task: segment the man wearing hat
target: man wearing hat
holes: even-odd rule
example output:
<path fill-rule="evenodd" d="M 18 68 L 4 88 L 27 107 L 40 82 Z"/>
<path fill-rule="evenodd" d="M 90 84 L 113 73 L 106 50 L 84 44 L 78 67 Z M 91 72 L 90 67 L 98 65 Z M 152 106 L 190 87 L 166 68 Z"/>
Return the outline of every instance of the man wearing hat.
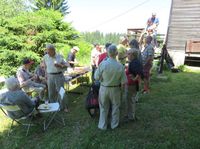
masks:
<path fill-rule="evenodd" d="M 68 54 L 67 61 L 69 63 L 70 67 L 74 68 L 74 65 L 78 63 L 76 60 L 76 54 L 80 49 L 76 46 L 75 46 L 70 50 L 72 51 Z"/>
<path fill-rule="evenodd" d="M 31 67 L 34 62 L 27 58 L 26 57 L 23 61 L 23 65 L 18 68 L 17 73 L 18 74 L 16 74 L 20 84 L 20 86 L 26 93 L 30 93 L 35 92 L 39 94 L 40 98 L 43 98 L 43 92 L 46 86 L 44 84 L 36 83 L 35 81 L 36 77 L 29 71 Z"/>

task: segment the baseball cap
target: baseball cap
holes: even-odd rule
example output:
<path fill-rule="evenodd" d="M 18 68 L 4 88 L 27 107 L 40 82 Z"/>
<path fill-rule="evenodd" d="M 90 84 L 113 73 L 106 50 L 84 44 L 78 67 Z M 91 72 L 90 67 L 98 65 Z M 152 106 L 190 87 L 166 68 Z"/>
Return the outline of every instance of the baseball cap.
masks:
<path fill-rule="evenodd" d="M 25 58 L 23 61 L 23 64 L 33 64 L 35 62 L 30 60 L 30 59 Z"/>

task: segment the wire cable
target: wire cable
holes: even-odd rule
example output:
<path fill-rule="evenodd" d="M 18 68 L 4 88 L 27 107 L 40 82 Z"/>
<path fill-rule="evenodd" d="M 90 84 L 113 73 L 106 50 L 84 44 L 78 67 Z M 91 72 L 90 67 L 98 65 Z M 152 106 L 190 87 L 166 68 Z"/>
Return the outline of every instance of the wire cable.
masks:
<path fill-rule="evenodd" d="M 103 26 L 105 24 L 106 24 L 124 15 L 131 11 L 132 11 L 137 8 L 141 6 L 150 1 L 151 0 L 146 0 L 141 3 L 131 8 L 124 12 L 109 19 L 95 26 L 90 28 L 91 29 L 98 28 L 96 27 Z"/>

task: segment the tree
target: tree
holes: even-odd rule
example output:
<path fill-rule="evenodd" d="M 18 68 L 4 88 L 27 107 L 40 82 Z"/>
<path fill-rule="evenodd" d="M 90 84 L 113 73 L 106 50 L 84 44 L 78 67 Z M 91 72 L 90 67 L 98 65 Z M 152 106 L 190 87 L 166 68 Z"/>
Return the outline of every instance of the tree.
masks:
<path fill-rule="evenodd" d="M 23 13 L 15 17 L 7 18 L 4 24 L 0 25 L 0 75 L 14 75 L 16 71 L 17 67 L 21 66 L 22 59 L 25 57 L 29 57 L 37 63 L 44 54 L 44 51 L 46 43 L 51 43 L 55 45 L 57 50 L 63 53 L 66 57 L 66 53 L 71 49 L 69 48 L 75 45 L 78 45 L 77 38 L 73 39 L 78 33 L 70 24 L 62 21 L 63 17 L 60 12 L 52 10 L 47 10 L 43 9 L 35 12 L 29 12 Z"/>
<path fill-rule="evenodd" d="M 21 12 L 26 11 L 26 7 L 27 9 L 26 5 L 25 0 L 0 0 L 0 9 L 1 7 L 0 15 L 1 19 L 4 18 L 8 18 L 13 17 L 20 14 Z"/>
<path fill-rule="evenodd" d="M 69 13 L 68 9 L 69 11 L 68 1 L 66 0 L 35 0 L 35 2 L 33 2 L 36 7 L 36 10 L 40 9 L 39 10 L 43 8 L 48 9 L 58 10 L 64 15 L 68 14 Z"/>
<path fill-rule="evenodd" d="M 104 34 L 99 31 L 94 31 L 96 32 L 83 32 L 82 35 L 85 40 L 90 43 L 99 43 L 103 45 L 108 42 L 114 43 L 117 44 L 119 43 L 120 36 L 122 36 L 122 34 L 116 33 L 110 33 Z"/>
<path fill-rule="evenodd" d="M 66 0 L 64 0 L 61 7 L 61 13 L 64 15 L 66 15 L 70 13 L 68 10 L 69 10 L 68 1 Z"/>

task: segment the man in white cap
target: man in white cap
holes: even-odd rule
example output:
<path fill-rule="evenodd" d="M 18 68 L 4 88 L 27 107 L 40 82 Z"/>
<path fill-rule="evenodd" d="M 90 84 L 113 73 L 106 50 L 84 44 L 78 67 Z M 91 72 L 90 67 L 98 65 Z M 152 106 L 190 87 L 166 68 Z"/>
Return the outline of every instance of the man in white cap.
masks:
<path fill-rule="evenodd" d="M 74 65 L 78 63 L 76 60 L 76 54 L 80 49 L 76 46 L 75 46 L 70 50 L 72 51 L 68 54 L 67 61 L 69 63 L 70 67 L 74 68 Z"/>

